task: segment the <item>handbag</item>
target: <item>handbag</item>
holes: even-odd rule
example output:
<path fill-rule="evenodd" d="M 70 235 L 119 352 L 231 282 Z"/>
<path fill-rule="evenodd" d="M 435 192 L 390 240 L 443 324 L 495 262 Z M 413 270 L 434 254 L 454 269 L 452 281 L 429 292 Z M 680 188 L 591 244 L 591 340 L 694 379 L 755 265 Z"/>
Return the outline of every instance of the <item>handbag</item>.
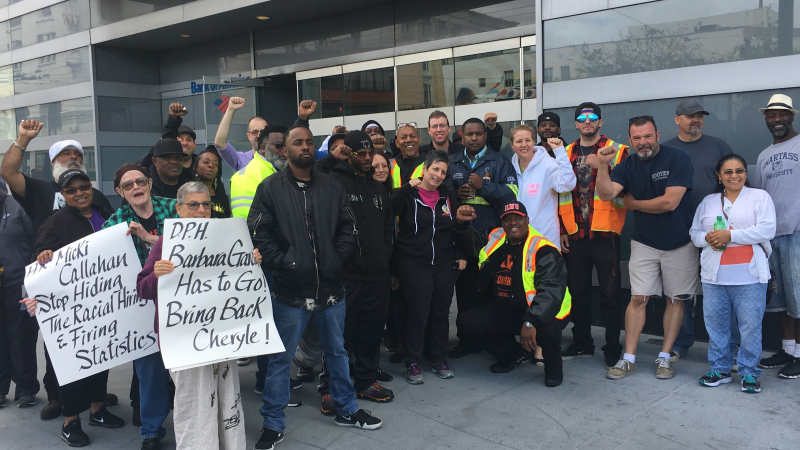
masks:
<path fill-rule="evenodd" d="M 770 278 L 767 284 L 766 299 L 766 303 L 769 304 L 773 294 L 777 293 L 777 278 L 774 270 L 770 269 Z M 727 223 L 728 217 L 724 210 L 724 190 L 721 194 L 722 212 Z M 762 243 L 757 243 L 762 250 L 767 258 L 769 259 L 768 253 L 765 247 Z"/>

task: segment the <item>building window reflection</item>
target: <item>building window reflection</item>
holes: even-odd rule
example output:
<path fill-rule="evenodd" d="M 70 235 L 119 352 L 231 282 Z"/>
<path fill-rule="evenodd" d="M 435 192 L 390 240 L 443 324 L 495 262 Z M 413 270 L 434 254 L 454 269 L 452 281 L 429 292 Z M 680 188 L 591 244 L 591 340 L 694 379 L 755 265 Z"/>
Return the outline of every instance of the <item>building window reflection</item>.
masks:
<path fill-rule="evenodd" d="M 352 115 L 391 112 L 395 110 L 394 80 L 394 67 L 377 69 L 344 74 L 344 115 Z"/>
<path fill-rule="evenodd" d="M 516 99 L 520 99 L 520 80 L 519 76 L 520 64 L 520 55 L 519 48 L 465 56 L 455 58 L 455 68 L 456 106 Z M 485 79 L 485 85 L 481 87 L 480 78 Z"/>
<path fill-rule="evenodd" d="M 399 66 L 397 70 L 398 107 L 399 111 L 447 107 L 455 105 L 455 88 L 454 59 L 443 59 Z"/>

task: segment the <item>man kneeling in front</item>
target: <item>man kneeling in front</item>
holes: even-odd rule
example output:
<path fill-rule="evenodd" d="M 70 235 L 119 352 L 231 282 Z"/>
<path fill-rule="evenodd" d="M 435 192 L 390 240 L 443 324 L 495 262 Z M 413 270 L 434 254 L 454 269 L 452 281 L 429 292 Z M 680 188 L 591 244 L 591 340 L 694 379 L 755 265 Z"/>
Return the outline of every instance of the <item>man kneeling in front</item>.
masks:
<path fill-rule="evenodd" d="M 568 291 L 566 265 L 557 247 L 530 226 L 525 206 L 516 200 L 505 205 L 501 217 L 502 227 L 489 232 L 476 232 L 469 222 L 477 217 L 472 206 L 463 205 L 457 211 L 456 239 L 461 240 L 461 248 L 473 248 L 478 257 L 480 269 L 471 304 L 480 304 L 460 314 L 457 321 L 458 329 L 468 341 L 483 348 L 496 357 L 498 362 L 489 368 L 494 373 L 506 373 L 529 358 L 529 352 L 541 345 L 545 364 L 545 386 L 552 387 L 560 385 L 563 378 L 560 351 L 561 329 L 560 322 L 570 313 L 571 297 Z M 520 335 L 520 343 L 516 339 L 516 335 Z"/>

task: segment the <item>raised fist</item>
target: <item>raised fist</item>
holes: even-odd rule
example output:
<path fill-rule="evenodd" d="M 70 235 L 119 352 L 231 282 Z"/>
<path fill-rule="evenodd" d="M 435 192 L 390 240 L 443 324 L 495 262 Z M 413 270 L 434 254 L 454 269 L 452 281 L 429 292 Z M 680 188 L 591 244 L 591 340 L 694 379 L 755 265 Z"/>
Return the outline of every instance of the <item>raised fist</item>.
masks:
<path fill-rule="evenodd" d="M 307 121 L 315 112 L 317 107 L 317 103 L 312 100 L 302 100 L 299 105 L 299 110 L 298 114 L 300 118 Z"/>
<path fill-rule="evenodd" d="M 459 223 L 463 223 L 468 222 L 477 218 L 477 216 L 473 207 L 468 205 L 462 205 L 457 209 L 456 219 Z"/>
<path fill-rule="evenodd" d="M 490 113 L 492 112 L 485 114 L 484 121 L 487 127 L 491 130 L 493 130 L 496 126 L 498 117 L 496 113 Z"/>
<path fill-rule="evenodd" d="M 19 136 L 24 137 L 30 140 L 36 137 L 42 128 L 44 124 L 40 122 L 33 120 L 23 120 L 19 126 Z"/>
<path fill-rule="evenodd" d="M 231 110 L 237 110 L 244 106 L 245 102 L 245 99 L 241 97 L 231 97 L 229 100 L 228 105 L 228 109 Z"/>
<path fill-rule="evenodd" d="M 547 139 L 547 142 L 550 147 L 554 150 L 559 148 L 563 146 L 562 140 L 560 138 L 554 137 L 556 138 L 552 137 Z"/>
<path fill-rule="evenodd" d="M 179 103 L 171 103 L 169 107 L 169 114 L 174 117 L 185 116 L 189 111 L 183 104 Z"/>
<path fill-rule="evenodd" d="M 334 127 L 332 131 L 332 134 L 343 134 L 347 133 L 347 130 L 345 126 L 341 125 L 338 125 Z"/>

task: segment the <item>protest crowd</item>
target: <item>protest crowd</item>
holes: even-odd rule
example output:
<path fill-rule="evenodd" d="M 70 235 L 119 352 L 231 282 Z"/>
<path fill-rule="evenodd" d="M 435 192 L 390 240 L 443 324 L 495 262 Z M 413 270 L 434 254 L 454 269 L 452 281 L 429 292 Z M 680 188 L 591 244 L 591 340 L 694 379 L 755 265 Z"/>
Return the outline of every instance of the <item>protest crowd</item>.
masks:
<path fill-rule="evenodd" d="M 394 140 L 372 119 L 355 131 L 337 125 L 318 150 L 307 122 L 318 106 L 311 100 L 301 101 L 296 122 L 284 126 L 253 116 L 246 128 L 251 151 L 238 152 L 230 143 L 231 122 L 246 100 L 232 96 L 211 146 L 196 149 L 196 133 L 181 122 L 188 111 L 183 104 L 171 103 L 163 134 L 146 156 L 118 167 L 113 185 L 123 204 L 118 210 L 90 183 L 80 142 L 60 140 L 49 149 L 53 181 L 34 179 L 20 171 L 26 148 L 45 124 L 26 119 L 0 165 L 0 291 L 3 327 L 0 336 L 0 407 L 32 408 L 40 399 L 36 349 L 39 331 L 46 334 L 43 421 L 63 417 L 61 437 L 69 447 L 89 446 L 91 431 L 82 427 L 82 413 L 88 425 L 120 429 L 127 421 L 109 410 L 120 398 L 107 390 L 107 359 L 148 351 L 123 362 L 134 366 L 129 395 L 144 450 L 159 449 L 168 435 L 163 423 L 172 409 L 177 449 L 241 449 L 246 447 L 241 397 L 254 390 L 262 399 L 263 428 L 254 449 L 272 449 L 284 439 L 286 408 L 302 404 L 293 391 L 304 382 L 318 383 L 320 410 L 337 425 L 376 431 L 383 422 L 362 407 L 365 402 L 391 403 L 393 377 L 381 367 L 404 364 L 405 380 L 413 385 L 457 376 L 460 359 L 485 350 L 497 360 L 487 369 L 500 375 L 526 363 L 544 366 L 543 385 L 556 389 L 569 374 L 569 359 L 594 357 L 592 294 L 599 291 L 599 312 L 605 335 L 602 353 L 607 379 L 622 380 L 649 366 L 658 379 L 670 379 L 694 342 L 694 309 L 700 295 L 708 336 L 708 372 L 697 376 L 705 388 L 738 381 L 744 393 L 760 393 L 760 376 L 800 379 L 800 208 L 800 196 L 792 194 L 800 179 L 790 168 L 798 162 L 800 145 L 791 98 L 777 94 L 760 109 L 774 142 L 754 161 L 744 161 L 722 138 L 702 134 L 706 109 L 693 98 L 676 105 L 677 137 L 662 143 L 655 119 L 646 115 L 630 118 L 627 143 L 613 141 L 602 134 L 602 106 L 587 101 L 576 108 L 573 119 L 546 112 L 539 116 L 536 129 L 523 124 L 511 130 L 512 159 L 499 152 L 504 132 L 496 114 L 466 120 L 457 134 L 443 111 L 433 111 L 426 126 L 433 142 L 422 144 L 417 123 L 398 123 Z M 101 337 L 106 328 L 50 338 L 65 322 L 56 322 L 59 301 L 31 291 L 29 281 L 45 275 L 49 267 L 90 252 L 92 235 L 120 230 L 112 247 L 131 245 L 130 257 L 71 266 L 76 280 L 97 269 L 107 277 L 75 286 L 76 298 L 116 288 L 111 309 L 85 305 L 72 321 L 85 324 L 122 305 L 140 315 L 127 340 L 78 359 L 97 368 L 88 376 L 67 376 L 65 350 Z M 256 275 L 250 279 L 228 276 L 237 291 L 268 291 L 271 297 L 230 298 L 224 272 L 207 283 L 192 279 L 185 268 L 214 260 Z M 662 349 L 655 355 L 636 353 L 651 297 L 665 297 Z M 171 328 L 197 325 L 196 349 L 218 352 L 202 364 L 177 363 Z M 631 301 L 621 298 L 620 236 L 629 210 L 635 218 L 629 268 Z M 214 336 L 213 321 L 272 315 L 266 329 Z M 762 358 L 762 321 L 766 312 L 780 312 L 782 349 Z M 241 357 L 235 350 L 261 338 L 269 341 L 272 351 Z M 458 344 L 449 348 L 452 297 L 456 297 Z M 258 364 L 255 380 L 239 378 L 238 365 Z M 193 239 L 227 256 L 191 253 Z M 581 137 L 573 143 L 561 140 L 561 127 L 576 127 Z M 190 296 L 210 298 L 212 309 L 189 308 Z M 571 321 L 572 344 L 561 349 L 561 335 Z M 138 264 L 136 271 L 113 277 L 120 265 Z M 222 181 L 223 164 L 234 170 L 228 187 Z M 392 355 L 381 362 L 382 344 Z"/>

